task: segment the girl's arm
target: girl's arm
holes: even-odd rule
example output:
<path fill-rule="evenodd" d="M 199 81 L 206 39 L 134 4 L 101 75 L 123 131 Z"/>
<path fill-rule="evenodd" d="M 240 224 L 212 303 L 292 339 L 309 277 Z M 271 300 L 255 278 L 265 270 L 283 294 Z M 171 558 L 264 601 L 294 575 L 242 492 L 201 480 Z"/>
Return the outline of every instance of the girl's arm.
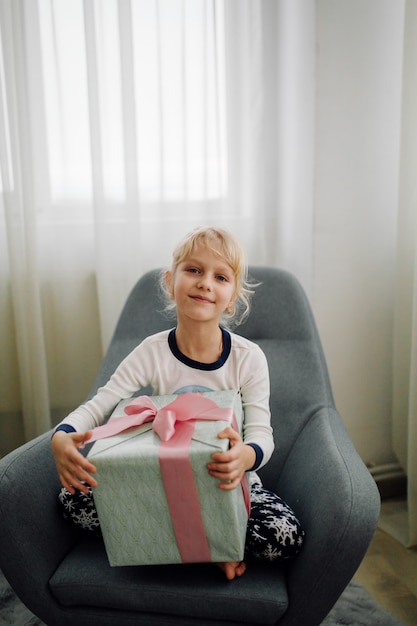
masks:
<path fill-rule="evenodd" d="M 78 448 L 91 437 L 91 429 L 101 424 L 106 416 L 111 412 L 121 399 L 129 397 L 144 385 L 143 381 L 147 375 L 141 371 L 141 362 L 148 362 L 140 356 L 141 347 L 137 346 L 121 363 L 105 386 L 99 389 L 96 395 L 90 400 L 71 413 L 58 425 L 51 442 L 52 450 L 61 484 L 73 494 L 76 489 L 88 494 L 88 485 L 96 488 L 97 482 L 92 475 L 96 470 L 95 466 L 79 452 Z"/>
<path fill-rule="evenodd" d="M 257 469 L 265 465 L 272 455 L 274 448 L 273 430 L 271 424 L 270 403 L 270 382 L 268 365 L 264 352 L 255 344 L 241 368 L 241 383 L 240 388 L 244 415 L 243 428 L 243 443 L 253 446 L 256 457 L 254 467 L 248 469 Z"/>
<path fill-rule="evenodd" d="M 146 370 L 149 359 L 145 341 L 138 346 L 122 361 L 106 384 L 98 390 L 94 397 L 70 413 L 57 427 L 70 426 L 74 431 L 85 432 L 102 424 L 105 417 L 112 412 L 120 400 L 131 397 L 136 392 L 149 383 L 150 374 Z"/>
<path fill-rule="evenodd" d="M 212 454 L 212 460 L 207 466 L 210 474 L 220 480 L 219 488 L 227 490 L 234 489 L 240 482 L 245 472 L 257 469 L 266 463 L 272 454 L 274 446 L 270 417 L 269 400 L 269 371 L 265 355 L 258 346 L 252 343 L 252 348 L 247 354 L 247 358 L 240 364 L 241 380 L 240 389 L 244 414 L 243 429 L 243 438 L 230 426 L 218 434 L 219 438 L 228 438 L 230 443 L 229 451 Z"/>

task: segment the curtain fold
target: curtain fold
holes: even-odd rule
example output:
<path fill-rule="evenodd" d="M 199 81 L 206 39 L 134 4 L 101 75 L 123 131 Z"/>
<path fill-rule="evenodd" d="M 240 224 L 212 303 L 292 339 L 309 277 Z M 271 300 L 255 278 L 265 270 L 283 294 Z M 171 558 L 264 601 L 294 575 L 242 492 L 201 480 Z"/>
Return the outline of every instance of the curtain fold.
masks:
<path fill-rule="evenodd" d="M 315 102 L 316 24 L 316 3 L 312 0 L 276 1 L 231 0 L 226 3 L 227 88 L 229 155 L 229 204 L 239 210 L 246 221 L 240 224 L 250 257 L 260 263 L 283 266 L 297 275 L 311 298 L 312 291 L 314 201 Z"/>
<path fill-rule="evenodd" d="M 29 439 L 50 427 L 49 395 L 41 304 L 38 262 L 38 250 L 33 159 L 34 155 L 32 140 L 31 99 L 27 49 L 28 42 L 27 27 L 33 28 L 32 45 L 36 46 L 39 40 L 37 13 L 35 5 L 25 14 L 23 3 L 19 0 L 12 3 L 1 3 L 0 10 L 4 88 L 0 93 L 0 142 L 2 147 L 0 151 L 3 191 L 2 195 L 10 266 L 13 309 L 16 334 L 20 389 L 25 437 Z"/>
<path fill-rule="evenodd" d="M 417 181 L 417 123 L 415 113 L 417 105 L 417 70 L 415 60 L 417 56 L 417 6 L 412 2 L 407 2 L 405 16 L 403 99 L 398 226 L 396 288 L 394 337 L 393 378 L 393 427 L 392 431 L 394 452 L 407 476 L 408 490 L 407 507 L 394 523 L 383 514 L 382 519 L 383 526 L 394 534 L 407 547 L 417 545 Z"/>
<path fill-rule="evenodd" d="M 269 261 L 286 266 L 298 276 L 310 297 L 313 293 L 313 284 L 314 204 L 315 150 L 316 52 L 316 2 L 297 0 L 293 2 L 283 2 L 277 3 L 278 10 L 276 39 L 277 51 L 277 88 L 276 111 L 278 129 L 277 140 L 276 171 L 275 175 L 277 196 L 276 200 L 275 227 L 272 232 L 278 244 L 275 247 L 271 239 L 268 248 L 278 250 L 278 254 Z M 269 224 L 267 229 L 271 236 Z"/>

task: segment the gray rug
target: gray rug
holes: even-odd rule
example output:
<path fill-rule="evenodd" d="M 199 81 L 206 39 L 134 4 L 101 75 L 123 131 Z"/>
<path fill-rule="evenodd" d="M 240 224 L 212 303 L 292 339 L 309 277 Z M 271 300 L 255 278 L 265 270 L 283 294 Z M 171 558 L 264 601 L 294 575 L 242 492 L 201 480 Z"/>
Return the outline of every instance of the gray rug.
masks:
<path fill-rule="evenodd" d="M 321 626 L 404 626 L 401 622 L 395 619 L 380 606 L 376 604 L 364 588 L 355 582 L 351 582 Z M 18 599 L 0 571 L 0 626 L 44 626 L 43 622 L 33 615 Z"/>
<path fill-rule="evenodd" d="M 0 626 L 43 626 L 43 622 L 32 614 L 20 601 L 8 584 L 2 572 L 0 570 Z"/>

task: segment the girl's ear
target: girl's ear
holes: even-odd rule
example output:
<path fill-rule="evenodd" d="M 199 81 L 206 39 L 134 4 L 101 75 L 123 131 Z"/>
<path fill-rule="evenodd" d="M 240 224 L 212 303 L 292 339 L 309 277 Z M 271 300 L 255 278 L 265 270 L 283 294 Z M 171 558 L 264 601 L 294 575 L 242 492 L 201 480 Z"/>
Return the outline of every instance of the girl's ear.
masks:
<path fill-rule="evenodd" d="M 172 272 L 168 270 L 165 273 L 165 282 L 167 290 L 171 298 L 174 299 L 173 286 L 173 279 Z"/>
<path fill-rule="evenodd" d="M 236 302 L 238 298 L 238 294 L 236 292 L 231 299 L 226 309 L 226 314 L 227 312 L 230 316 L 233 312 L 234 314 L 235 306 Z"/>

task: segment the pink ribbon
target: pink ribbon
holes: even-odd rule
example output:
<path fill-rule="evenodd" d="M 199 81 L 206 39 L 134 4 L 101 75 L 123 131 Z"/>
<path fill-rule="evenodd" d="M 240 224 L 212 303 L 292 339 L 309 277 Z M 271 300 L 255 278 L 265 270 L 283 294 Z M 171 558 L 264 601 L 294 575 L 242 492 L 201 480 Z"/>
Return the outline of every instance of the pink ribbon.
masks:
<path fill-rule="evenodd" d="M 136 429 L 143 424 L 152 421 L 152 427 L 162 441 L 158 451 L 158 457 L 172 522 L 182 562 L 210 562 L 211 558 L 209 546 L 202 517 L 192 469 L 189 459 L 189 450 L 196 420 L 224 420 L 229 422 L 235 430 L 239 431 L 235 415 L 231 408 L 219 408 L 213 401 L 198 393 L 180 393 L 174 401 L 159 410 L 148 396 L 141 396 L 135 399 L 124 409 L 129 417 L 112 418 L 107 424 L 95 428 L 91 437 L 86 443 Z M 249 517 L 250 511 L 250 502 L 249 489 L 246 476 L 244 476 L 241 484 L 246 507 Z M 191 525 L 193 532 L 187 530 Z"/>
<path fill-rule="evenodd" d="M 220 420 L 230 421 L 235 430 L 239 430 L 232 410 L 227 408 L 220 408 L 211 400 L 198 393 L 187 392 L 178 396 L 174 401 L 159 410 L 149 396 L 141 396 L 133 400 L 124 410 L 129 417 L 115 417 L 109 420 L 107 424 L 94 428 L 91 437 L 85 442 L 89 444 L 95 441 L 135 429 L 147 422 L 153 421 L 152 427 L 162 441 L 168 441 L 174 434 L 178 423 L 199 420 L 205 420 L 209 421 Z"/>

